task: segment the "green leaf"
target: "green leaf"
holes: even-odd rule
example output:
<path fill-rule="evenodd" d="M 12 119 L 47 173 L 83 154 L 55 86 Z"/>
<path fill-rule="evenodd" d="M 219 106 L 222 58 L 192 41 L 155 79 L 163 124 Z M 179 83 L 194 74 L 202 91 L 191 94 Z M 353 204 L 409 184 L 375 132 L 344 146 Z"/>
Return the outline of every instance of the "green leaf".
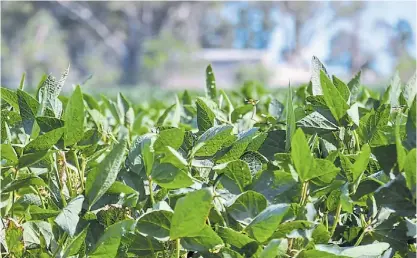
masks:
<path fill-rule="evenodd" d="M 249 188 L 253 190 L 264 195 L 269 202 L 273 203 L 277 198 L 286 199 L 288 200 L 295 196 L 296 198 L 298 195 L 299 189 L 296 187 L 297 183 L 294 179 L 291 174 L 283 171 L 273 171 L 267 170 L 262 172 L 252 184 Z"/>
<path fill-rule="evenodd" d="M 51 242 L 54 238 L 51 225 L 50 223 L 43 221 L 28 221 L 23 224 L 22 223 L 23 231 L 23 238 L 24 244 L 27 249 L 39 247 L 41 244 L 41 242 L 44 242 L 48 248 L 51 244 Z"/>
<path fill-rule="evenodd" d="M 198 234 L 205 226 L 206 220 L 208 216 L 210 210 L 212 206 L 213 194 L 211 190 L 207 188 L 188 193 L 183 197 L 177 200 L 174 211 L 174 214 L 172 218 L 170 232 L 170 238 L 173 240 L 178 238 L 187 237 L 198 236 Z"/>
<path fill-rule="evenodd" d="M 74 144 L 83 138 L 84 128 L 84 105 L 83 96 L 79 84 L 74 91 L 68 102 L 66 107 L 64 116 L 63 116 L 65 123 L 64 142 L 65 146 L 69 146 Z"/>
<path fill-rule="evenodd" d="M 327 252 L 316 250 L 304 250 L 300 253 L 299 257 L 302 258 L 346 258 L 346 256 L 342 256 L 333 254 Z"/>
<path fill-rule="evenodd" d="M 336 87 L 333 84 L 326 74 L 325 74 L 322 70 L 320 74 L 320 78 L 321 86 L 323 91 L 324 99 L 327 105 L 335 119 L 338 121 L 344 116 L 349 108 L 349 106 L 343 98 Z"/>
<path fill-rule="evenodd" d="M 361 71 L 359 71 L 351 80 L 347 85 L 351 93 L 351 99 L 350 97 L 351 103 L 355 103 L 357 100 L 357 99 L 359 96 L 361 88 L 361 84 L 360 80 L 361 78 Z"/>
<path fill-rule="evenodd" d="M 231 192 L 235 194 L 239 194 L 245 191 L 245 187 L 252 183 L 252 177 L 247 163 L 241 160 L 236 160 L 227 163 L 216 166 L 214 169 L 218 175 L 223 175 L 220 180 L 223 186 Z"/>
<path fill-rule="evenodd" d="M 390 245 L 386 243 L 373 243 L 375 244 L 364 245 L 353 247 L 339 247 L 335 245 L 334 246 L 330 245 L 317 245 L 315 246 L 316 250 L 317 250 L 334 254 L 339 256 L 352 257 L 365 257 L 363 256 L 372 257 L 380 257 L 384 251 L 388 249 Z"/>
<path fill-rule="evenodd" d="M 312 178 L 309 174 L 310 170 L 313 165 L 314 159 L 311 153 L 310 148 L 303 132 L 302 129 L 297 129 L 292 139 L 291 144 L 291 156 L 296 170 L 300 178 L 303 182 L 309 179 L 306 178 Z"/>
<path fill-rule="evenodd" d="M 224 245 L 222 239 L 212 230 L 210 226 L 204 225 L 203 229 L 195 235 L 191 237 L 187 237 L 181 238 L 181 245 L 187 250 L 201 252 L 208 251 L 212 253 L 217 253 Z"/>
<path fill-rule="evenodd" d="M 296 122 L 297 123 L 297 127 L 302 128 L 306 133 L 313 134 L 317 133 L 318 134 L 328 133 L 334 131 L 338 130 L 338 127 L 317 111 L 315 111 Z"/>
<path fill-rule="evenodd" d="M 32 186 L 46 186 L 46 185 L 42 178 L 34 176 L 27 176 L 29 177 L 14 180 L 10 183 L 4 186 L 4 188 L 2 188 L 2 193 L 5 193 L 13 191 L 18 190 L 21 188 Z"/>
<path fill-rule="evenodd" d="M 268 107 L 268 113 L 277 120 L 279 120 L 282 114 L 284 107 L 285 106 L 276 99 L 274 97 L 269 104 Z"/>
<path fill-rule="evenodd" d="M 313 56 L 312 61 L 312 75 L 311 79 L 312 89 L 312 95 L 314 96 L 319 95 L 323 95 L 322 83 L 321 76 L 322 70 L 325 77 L 326 75 L 329 80 L 330 78 L 324 66 L 316 56 Z"/>
<path fill-rule="evenodd" d="M 153 181 L 159 185 L 165 188 L 170 189 L 175 189 L 187 187 L 192 186 L 193 182 L 192 178 L 188 175 L 187 171 L 178 168 L 171 164 L 167 163 L 162 163 L 153 167 L 151 175 Z"/>
<path fill-rule="evenodd" d="M 122 140 L 112 148 L 112 149 L 98 166 L 98 167 L 89 172 L 87 176 L 86 187 L 86 194 L 88 201 L 90 207 L 106 192 L 115 181 L 125 156 L 126 141 Z"/>
<path fill-rule="evenodd" d="M 238 159 L 243 155 L 247 147 L 252 140 L 255 136 L 257 131 L 258 131 L 258 128 L 252 128 L 245 131 L 243 132 L 238 135 L 238 140 L 235 141 L 231 147 L 222 157 L 217 160 L 217 163 L 222 163 Z"/>
<path fill-rule="evenodd" d="M 18 166 L 20 168 L 28 167 L 43 159 L 48 153 L 48 151 L 46 150 L 44 151 L 39 151 L 34 153 L 30 153 L 22 155 L 19 159 Z"/>
<path fill-rule="evenodd" d="M 333 75 L 332 77 L 334 85 L 347 104 L 351 103 L 350 102 L 350 91 L 347 85 L 342 81 L 335 76 Z"/>
<path fill-rule="evenodd" d="M 313 230 L 312 235 L 312 237 L 314 241 L 314 243 L 319 244 L 327 244 L 331 237 L 329 232 L 326 227 L 322 224 L 320 224 Z"/>
<path fill-rule="evenodd" d="M 407 155 L 404 164 L 404 168 L 406 183 L 407 187 L 409 188 L 412 193 L 415 193 L 416 185 L 417 185 L 416 172 L 416 148 L 413 148 Z"/>
<path fill-rule="evenodd" d="M 410 107 L 416 95 L 416 86 L 417 88 L 416 79 L 416 73 L 414 73 L 414 74 L 409 80 L 406 84 L 403 91 L 404 96 L 407 102 L 407 105 Z"/>
<path fill-rule="evenodd" d="M 27 93 L 23 91 L 19 90 L 17 90 L 17 95 L 19 107 L 20 115 L 23 123 L 23 127 L 25 131 L 26 134 L 32 134 L 32 130 L 34 125 L 36 115 L 39 107 L 39 103 L 31 96 Z"/>
<path fill-rule="evenodd" d="M 171 147 L 175 149 L 178 149 L 182 144 L 184 139 L 184 135 L 185 133 L 184 129 L 174 128 L 170 128 L 172 129 L 167 129 L 160 132 L 158 137 L 155 141 L 154 145 L 153 145 L 155 152 L 159 153 L 164 152 L 166 151 L 166 147 Z"/>
<path fill-rule="evenodd" d="M 203 98 L 197 98 L 196 102 L 197 112 L 197 123 L 199 131 L 203 132 L 214 126 L 215 114 L 213 110 L 214 103 L 210 102 L 210 100 Z"/>
<path fill-rule="evenodd" d="M 296 128 L 296 124 L 294 110 L 293 105 L 292 92 L 290 84 L 289 83 L 288 90 L 287 100 L 286 109 L 286 131 L 285 148 L 285 152 L 289 152 L 291 145 L 291 140 L 293 135 L 294 135 Z"/>
<path fill-rule="evenodd" d="M 358 133 L 363 143 L 368 143 L 372 147 L 386 145 L 389 143 L 386 134 L 386 128 L 389 120 L 390 112 L 390 105 L 382 105 L 375 111 L 373 110 L 362 117 L 361 117 L 358 130 Z"/>
<path fill-rule="evenodd" d="M 126 162 L 130 169 L 137 174 L 140 174 L 143 168 L 145 168 L 144 159 L 147 159 L 147 166 L 146 168 L 150 170 L 146 171 L 149 176 L 152 167 L 148 166 L 153 164 L 153 154 L 151 146 L 153 146 L 155 139 L 156 141 L 157 134 L 149 133 L 138 137 L 134 142 L 128 154 Z"/>
<path fill-rule="evenodd" d="M 138 234 L 134 234 L 136 235 L 131 234 L 129 242 L 132 243 L 128 248 L 128 251 L 130 255 L 135 254 L 133 255 L 137 255 L 133 257 L 153 257 L 151 256 L 155 254 L 155 252 L 162 251 L 166 250 L 166 247 L 160 242 L 153 238 L 142 236 L 144 235 Z M 116 257 L 118 256 L 113 256 Z"/>
<path fill-rule="evenodd" d="M 12 144 L 1 144 L 1 157 L 2 161 L 4 159 L 8 161 L 10 161 L 9 165 L 14 165 L 18 163 L 18 159 L 17 155 L 15 151 L 11 145 Z"/>
<path fill-rule="evenodd" d="M 238 249 L 240 253 L 244 253 L 247 257 L 257 257 L 256 253 L 257 254 L 260 253 L 262 249 L 259 245 L 255 240 L 240 232 L 238 232 L 230 228 L 224 227 L 218 227 L 217 230 L 217 234 L 223 239 L 224 243 L 231 245 L 234 249 Z"/>
<path fill-rule="evenodd" d="M 248 234 L 255 239 L 260 242 L 265 242 L 274 232 L 277 227 L 281 222 L 291 207 L 287 204 L 275 204 L 269 206 L 258 215 L 254 219 L 245 229 Z"/>
<path fill-rule="evenodd" d="M 42 135 L 40 135 L 25 146 L 24 151 L 25 154 L 48 150 L 58 142 L 61 138 L 64 132 L 64 128 L 59 128 L 54 130 L 53 130 L 46 133 Z"/>
<path fill-rule="evenodd" d="M 60 214 L 60 211 L 56 210 L 49 209 L 45 209 L 34 205 L 32 205 L 29 207 L 30 215 L 32 220 L 43 220 L 49 218 L 54 217 Z"/>
<path fill-rule="evenodd" d="M 15 111 L 19 112 L 19 106 L 18 97 L 16 92 L 7 88 L 1 87 L 0 95 L 2 99 L 10 105 L 12 106 Z"/>
<path fill-rule="evenodd" d="M 1 237 L 4 239 L 5 236 L 6 246 L 8 247 L 8 251 L 6 247 L 6 252 L 13 257 L 23 257 L 24 247 L 22 239 L 23 239 L 23 228 L 17 225 L 16 225 L 14 221 L 9 221 L 8 225 L 5 233 L 2 228 L 2 234 L 6 234 Z M 4 243 L 3 240 L 1 242 Z"/>
<path fill-rule="evenodd" d="M 169 240 L 169 235 L 171 224 L 171 219 L 173 215 L 173 211 L 161 210 L 155 210 L 146 213 L 138 219 L 137 226 L 138 230 L 142 233 L 156 238 L 160 240 Z"/>
<path fill-rule="evenodd" d="M 398 168 L 400 172 L 403 171 L 405 159 L 407 154 L 402 142 L 401 137 L 400 126 L 401 120 L 401 116 L 397 116 L 396 118 L 395 127 L 395 140 L 397 155 L 397 162 Z"/>
<path fill-rule="evenodd" d="M 244 116 L 246 114 L 252 111 L 253 111 L 253 105 L 249 104 L 245 104 L 247 105 L 240 106 L 234 109 L 231 114 L 231 121 L 234 123 Z"/>
<path fill-rule="evenodd" d="M 260 258 L 265 258 L 276 257 L 280 258 L 282 257 L 286 257 L 286 253 L 288 248 L 288 240 L 286 239 L 273 239 L 267 244 L 261 254 L 260 253 Z"/>
<path fill-rule="evenodd" d="M 122 236 L 134 230 L 136 224 L 135 220 L 128 219 L 126 220 L 120 221 L 108 227 L 100 237 L 96 243 L 93 249 L 89 252 L 88 257 L 105 258 L 113 258 L 117 256 L 117 252 L 121 241 Z"/>
<path fill-rule="evenodd" d="M 407 134 L 406 143 L 405 143 L 409 148 L 410 149 L 414 148 L 416 145 L 416 98 L 414 98 L 414 99 L 408 113 L 406 125 L 406 132 Z"/>
<path fill-rule="evenodd" d="M 40 128 L 42 132 L 47 132 L 60 128 L 64 127 L 64 121 L 60 119 L 53 117 L 39 116 L 41 117 L 36 117 L 36 121 Z"/>
<path fill-rule="evenodd" d="M 206 156 L 211 156 L 224 147 L 226 147 L 232 143 L 236 137 L 232 133 L 233 127 L 224 125 L 225 126 L 218 126 L 210 128 L 201 135 L 197 142 L 195 146 L 199 144 L 204 143 L 205 144 L 196 151 L 195 156 L 199 157 Z"/>
<path fill-rule="evenodd" d="M 233 204 L 227 207 L 227 211 L 230 215 L 233 218 L 237 221 L 246 225 L 247 225 L 262 211 L 267 207 L 267 201 L 265 197 L 261 194 L 253 191 L 246 191 L 238 196 L 233 203 Z"/>
<path fill-rule="evenodd" d="M 82 232 L 72 239 L 71 240 L 69 244 L 65 247 L 63 257 L 68 257 L 72 256 L 77 255 L 85 242 L 85 241 L 89 228 L 88 224 L 82 231 L 80 231 Z"/>
<path fill-rule="evenodd" d="M 390 92 L 389 96 L 390 96 L 389 102 L 392 108 L 393 107 L 398 107 L 399 105 L 399 98 L 401 91 L 401 80 L 399 76 L 399 72 L 397 71 L 391 80 L 390 85 Z"/>
<path fill-rule="evenodd" d="M 352 182 L 356 182 L 360 177 L 362 174 L 366 169 L 368 165 L 371 153 L 371 150 L 368 144 L 364 144 L 366 145 L 363 145 L 361 151 L 355 161 L 353 165 L 351 170 L 352 176 Z"/>
<path fill-rule="evenodd" d="M 72 237 L 74 236 L 77 225 L 79 220 L 79 216 L 78 215 L 82 209 L 82 205 L 84 201 L 84 196 L 80 195 L 79 195 L 69 202 L 68 204 L 54 220 L 58 226 L 59 226 Z"/>
<path fill-rule="evenodd" d="M 206 69 L 206 95 L 212 99 L 213 101 L 216 100 L 217 95 L 216 88 L 216 83 L 215 78 L 211 65 L 208 65 Z"/>

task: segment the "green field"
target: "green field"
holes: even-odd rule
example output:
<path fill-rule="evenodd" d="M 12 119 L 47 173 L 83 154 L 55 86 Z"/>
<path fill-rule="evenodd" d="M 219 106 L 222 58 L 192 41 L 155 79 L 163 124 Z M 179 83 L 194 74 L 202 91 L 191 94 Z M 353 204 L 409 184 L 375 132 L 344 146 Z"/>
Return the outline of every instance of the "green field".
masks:
<path fill-rule="evenodd" d="M 44 75 L 34 95 L 25 91 L 23 78 L 17 91 L 1 87 L 1 210 L 0 237 L 2 257 L 233 257 L 327 257 L 414 257 L 416 249 L 416 76 L 402 83 L 397 74 L 383 93 L 362 86 L 359 73 L 348 83 L 328 74 L 318 59 L 313 58 L 314 67 L 311 82 L 303 86 L 272 91 L 255 82 L 247 82 L 237 90 L 224 91 L 217 87 L 211 65 L 206 68 L 206 93 L 172 92 L 152 101 L 133 101 L 128 94 L 88 95 L 78 85 L 68 97 L 60 94 L 69 70 L 58 79 Z"/>

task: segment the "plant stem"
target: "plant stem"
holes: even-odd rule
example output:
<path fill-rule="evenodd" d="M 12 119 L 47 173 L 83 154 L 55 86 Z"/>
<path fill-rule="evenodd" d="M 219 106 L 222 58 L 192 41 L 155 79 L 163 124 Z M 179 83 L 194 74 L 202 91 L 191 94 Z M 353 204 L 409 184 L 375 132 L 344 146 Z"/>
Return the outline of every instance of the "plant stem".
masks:
<path fill-rule="evenodd" d="M 359 246 L 365 235 L 367 231 L 366 228 L 365 228 L 354 245 L 355 246 Z"/>
<path fill-rule="evenodd" d="M 341 201 L 339 201 L 339 203 L 337 207 L 335 218 L 335 220 L 331 230 L 330 235 L 332 237 L 336 229 L 339 219 L 341 211 L 342 205 L 341 206 Z"/>
<path fill-rule="evenodd" d="M 302 195 L 301 194 L 300 204 L 301 206 L 305 205 L 306 199 L 307 201 L 308 185 L 308 181 L 304 182 L 303 181 L 301 193 Z"/>
<path fill-rule="evenodd" d="M 356 130 L 351 131 L 353 132 L 353 134 L 355 141 L 356 150 L 359 151 L 360 151 L 359 138 L 357 134 Z"/>
<path fill-rule="evenodd" d="M 57 248 L 52 256 L 54 258 L 55 258 L 60 250 L 61 250 L 64 243 L 68 235 L 66 232 L 64 232 L 63 237 L 62 237 L 58 247 Z"/>
<path fill-rule="evenodd" d="M 177 250 L 176 254 L 176 258 L 180 258 L 180 239 L 178 239 L 180 238 L 176 239 L 176 252 Z"/>
<path fill-rule="evenodd" d="M 152 206 L 155 204 L 154 195 L 153 197 L 153 192 L 152 179 L 150 175 L 149 177 L 149 186 L 150 198 Z"/>

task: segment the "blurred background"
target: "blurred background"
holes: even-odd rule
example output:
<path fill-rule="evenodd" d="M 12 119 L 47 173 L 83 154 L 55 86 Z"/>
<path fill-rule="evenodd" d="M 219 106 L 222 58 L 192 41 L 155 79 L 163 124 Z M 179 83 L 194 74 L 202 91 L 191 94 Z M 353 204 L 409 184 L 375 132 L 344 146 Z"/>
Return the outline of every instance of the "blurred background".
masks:
<path fill-rule="evenodd" d="M 407 80 L 416 70 L 416 2 L 387 1 L 309 2 L 155 2 L 124 2 L 120 1 L 94 2 L 66 1 L 44 2 L 1 2 L 1 85 L 16 89 L 23 72 L 26 72 L 27 87 L 35 88 L 42 75 L 52 73 L 57 78 L 70 62 L 71 68 L 67 84 L 81 84 L 93 91 L 138 89 L 148 87 L 164 89 L 190 88 L 199 90 L 205 86 L 205 67 L 211 62 L 219 87 L 228 88 L 240 85 L 247 79 L 257 80 L 270 87 L 287 86 L 290 79 L 292 85 L 309 82 L 310 76 L 310 63 L 313 55 L 317 56 L 326 66 L 329 72 L 347 80 L 361 69 L 364 84 L 386 86 L 394 72 L 398 70 L 403 81 Z"/>

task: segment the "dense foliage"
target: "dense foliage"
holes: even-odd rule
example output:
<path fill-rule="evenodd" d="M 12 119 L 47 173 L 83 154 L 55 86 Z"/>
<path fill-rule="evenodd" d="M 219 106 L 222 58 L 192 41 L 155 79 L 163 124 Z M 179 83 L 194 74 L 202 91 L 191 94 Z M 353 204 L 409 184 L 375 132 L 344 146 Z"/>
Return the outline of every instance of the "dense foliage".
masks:
<path fill-rule="evenodd" d="M 1 218 L 1 248 L 6 257 L 306 257 L 405 257 L 414 255 L 416 230 L 416 117 L 415 76 L 404 85 L 396 74 L 383 95 L 361 86 L 359 73 L 347 84 L 334 76 L 330 77 L 318 59 L 313 57 L 313 72 L 311 82 L 296 89 L 289 87 L 284 96 L 273 94 L 255 82 L 248 82 L 239 91 L 227 92 L 217 89 L 212 68 L 207 67 L 206 96 L 192 97 L 187 91 L 166 101 L 174 103 L 167 107 L 158 103 L 132 103 L 120 93 L 115 100 L 102 96 L 98 99 L 82 92 L 82 87 L 77 85 L 69 98 L 60 95 L 68 70 L 57 80 L 51 76 L 44 76 L 34 97 L 23 89 L 24 77 L 18 90 L 1 88 Z"/>

